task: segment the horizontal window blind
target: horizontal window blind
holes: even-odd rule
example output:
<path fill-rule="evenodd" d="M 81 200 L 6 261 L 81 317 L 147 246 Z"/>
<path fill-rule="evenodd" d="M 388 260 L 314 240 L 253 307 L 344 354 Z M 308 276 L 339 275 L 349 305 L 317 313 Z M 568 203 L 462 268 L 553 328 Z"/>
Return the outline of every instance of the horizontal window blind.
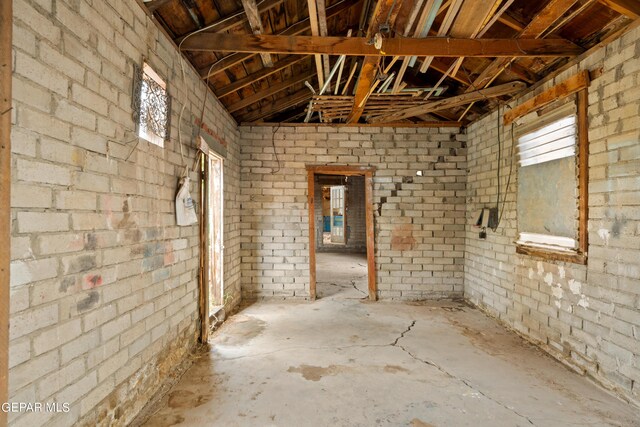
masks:
<path fill-rule="evenodd" d="M 575 115 L 571 115 L 554 121 L 541 127 L 518 138 L 519 156 L 518 154 L 519 165 L 523 167 L 542 163 L 567 157 L 575 156 L 576 150 L 576 138 L 577 128 Z"/>

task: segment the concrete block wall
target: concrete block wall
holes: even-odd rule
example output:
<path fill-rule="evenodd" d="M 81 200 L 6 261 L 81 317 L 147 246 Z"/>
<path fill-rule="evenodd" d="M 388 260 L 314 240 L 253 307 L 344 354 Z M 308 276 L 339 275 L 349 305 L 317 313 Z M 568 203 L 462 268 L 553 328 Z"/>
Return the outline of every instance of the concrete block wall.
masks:
<path fill-rule="evenodd" d="M 173 201 L 184 166 L 192 167 L 196 150 L 185 145 L 183 160 L 177 138 L 178 113 L 186 103 L 182 127 L 184 143 L 191 145 L 193 117 L 199 116 L 206 90 L 196 73 L 186 64 L 184 81 L 176 48 L 134 0 L 100 1 L 78 0 L 14 0 L 14 103 L 12 113 L 12 234 L 10 360 L 10 400 L 16 402 L 56 402 L 69 404 L 69 413 L 9 413 L 11 425 L 126 425 L 195 345 L 197 332 L 199 243 L 198 226 L 176 227 Z M 209 94 L 204 122 L 228 143 L 225 167 L 226 285 L 236 304 L 239 300 L 239 211 L 236 202 L 239 186 L 238 134 L 236 123 Z M 133 64 L 141 64 L 144 56 L 167 82 L 169 94 L 173 97 L 171 139 L 161 148 L 136 137 L 131 108 Z M 192 196 L 199 201 L 198 184 L 192 185 Z M 198 174 L 190 174 L 197 184 Z"/>
<path fill-rule="evenodd" d="M 603 68 L 603 74 L 592 82 L 589 91 L 589 235 L 588 262 L 586 266 L 561 262 L 552 262 L 514 253 L 517 228 L 516 208 L 517 164 L 514 169 L 507 193 L 503 220 L 496 234 L 490 231 L 486 240 L 478 239 L 478 230 L 471 226 L 475 213 L 483 207 L 495 206 L 497 182 L 497 113 L 493 114 L 470 126 L 468 132 L 467 224 L 465 262 L 465 297 L 536 343 L 561 360 L 583 371 L 637 403 L 640 398 L 640 102 L 640 31 L 636 29 L 604 47 L 522 99 L 520 103 L 582 70 Z M 511 140 L 508 128 L 502 154 L 502 188 L 506 188 L 510 162 Z"/>
<path fill-rule="evenodd" d="M 331 164 L 376 166 L 374 179 L 375 246 L 378 292 L 380 298 L 405 300 L 462 297 L 463 280 L 466 162 L 465 136 L 456 127 L 447 129 L 304 126 L 283 126 L 277 129 L 267 126 L 240 126 L 241 151 L 242 243 L 242 292 L 248 298 L 267 297 L 286 297 L 309 298 L 309 254 L 307 180 L 306 165 Z"/>

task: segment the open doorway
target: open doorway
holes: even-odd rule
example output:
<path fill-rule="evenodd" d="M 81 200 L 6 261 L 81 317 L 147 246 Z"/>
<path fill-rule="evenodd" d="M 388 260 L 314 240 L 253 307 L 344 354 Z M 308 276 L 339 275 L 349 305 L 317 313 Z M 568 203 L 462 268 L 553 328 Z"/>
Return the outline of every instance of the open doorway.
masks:
<path fill-rule="evenodd" d="M 350 166 L 308 166 L 309 184 L 310 262 L 310 293 L 312 299 L 328 297 L 347 298 L 363 298 L 376 299 L 375 278 L 372 193 L 374 168 Z"/>
<path fill-rule="evenodd" d="M 201 278 L 201 317 L 203 324 L 201 339 L 206 342 L 210 325 L 216 325 L 220 312 L 224 306 L 224 275 L 223 266 L 224 262 L 223 229 L 223 203 L 224 199 L 223 186 L 223 159 L 211 150 L 207 155 L 203 156 L 202 167 L 202 207 L 201 236 L 202 246 L 201 267 L 202 271 Z"/>

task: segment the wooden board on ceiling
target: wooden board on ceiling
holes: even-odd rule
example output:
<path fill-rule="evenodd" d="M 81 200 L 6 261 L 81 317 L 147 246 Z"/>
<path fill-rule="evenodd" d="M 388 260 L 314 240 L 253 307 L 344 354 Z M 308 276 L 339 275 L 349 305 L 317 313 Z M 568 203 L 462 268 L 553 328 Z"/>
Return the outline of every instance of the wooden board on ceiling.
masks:
<path fill-rule="evenodd" d="M 584 7 L 588 0 L 579 0 L 570 7 L 560 20 L 571 18 L 553 36 L 576 42 L 587 48 L 612 32 L 629 24 L 631 19 L 620 15 L 612 5 L 617 4 L 617 8 L 630 5 L 634 7 L 634 0 L 591 0 L 588 9 Z M 484 38 L 512 38 L 526 27 L 536 15 L 552 4 L 566 4 L 569 0 L 544 0 L 533 2 L 529 0 L 514 0 L 504 15 L 494 24 Z M 503 84 L 516 79 L 533 83 L 545 74 L 553 71 L 566 61 L 553 58 L 517 58 L 495 79 L 493 85 Z M 278 33 L 308 16 L 307 0 L 281 0 L 283 1 L 260 15 L 265 34 Z M 306 60 L 237 89 L 234 93 L 227 94 L 221 101 L 226 105 L 232 105 L 290 79 L 295 75 L 310 70 L 311 62 Z M 169 34 L 178 38 L 197 29 L 197 20 L 190 16 L 183 0 L 170 0 L 154 11 L 159 23 L 164 26 Z M 210 77 L 210 84 L 218 92 L 234 82 L 265 69 L 258 55 L 242 55 L 241 61 L 223 71 Z M 456 76 L 445 79 L 443 85 L 450 86 L 446 96 L 453 96 L 465 90 L 473 90 L 468 78 L 476 79 L 493 59 L 467 58 Z M 196 12 L 207 25 L 239 12 L 242 8 L 239 0 L 193 0 L 197 8 Z M 300 83 L 287 89 L 262 99 L 253 106 L 234 112 L 236 118 L 243 118 L 252 109 L 273 115 L 272 104 L 283 105 L 286 111 L 303 108 L 284 102 L 292 96 L 307 89 Z M 327 23 L 329 35 L 345 35 L 348 28 L 357 29 L 363 1 L 360 1 L 329 18 Z M 454 59 L 435 58 L 428 73 L 423 75 L 413 75 L 411 68 L 407 72 L 412 85 L 427 86 L 436 82 L 448 68 Z M 224 57 L 239 57 L 235 54 L 193 51 L 184 54 L 200 71 Z M 461 13 L 452 24 L 452 28 L 465 28 L 464 20 L 476 20 L 471 5 L 481 0 L 465 0 Z M 411 1 L 400 2 L 397 24 L 404 25 Z M 449 110 L 438 112 L 439 117 L 450 117 L 456 120 L 461 107 L 453 107 Z M 471 117 L 483 114 L 493 104 L 482 102 L 477 107 L 473 107 Z M 231 29 L 231 33 L 242 35 L 251 33 L 248 25 L 241 24 Z M 437 17 L 434 28 L 438 28 L 446 15 L 444 11 Z M 341 0 L 325 0 L 328 8 Z M 272 53 L 275 63 L 281 54 Z M 391 33 L 396 34 L 400 27 L 396 26 Z M 570 16 L 573 12 L 582 8 L 581 12 Z M 371 23 L 365 21 L 364 29 Z M 419 117 L 410 120 L 423 120 Z"/>

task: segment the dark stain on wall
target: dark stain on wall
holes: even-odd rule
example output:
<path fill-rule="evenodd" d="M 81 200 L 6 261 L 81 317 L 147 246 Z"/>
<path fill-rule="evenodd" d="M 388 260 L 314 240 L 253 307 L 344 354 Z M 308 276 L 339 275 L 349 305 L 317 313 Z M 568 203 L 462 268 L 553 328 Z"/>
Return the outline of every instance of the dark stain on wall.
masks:
<path fill-rule="evenodd" d="M 612 226 L 611 231 L 612 236 L 617 238 L 620 236 L 622 229 L 626 224 L 627 220 L 624 216 L 620 218 L 619 219 L 616 215 L 614 222 Z"/>
<path fill-rule="evenodd" d="M 77 308 L 78 312 L 86 311 L 93 307 L 98 303 L 100 298 L 99 293 L 95 291 L 90 291 L 87 297 L 81 300 L 77 304 Z"/>
<path fill-rule="evenodd" d="M 97 265 L 95 256 L 89 255 L 83 255 L 70 262 L 67 273 L 77 273 L 87 271 L 93 268 Z"/>
<path fill-rule="evenodd" d="M 66 276 L 61 282 L 59 287 L 59 291 L 62 292 L 66 293 L 68 289 L 75 286 L 76 284 L 76 277 L 74 276 Z"/>

